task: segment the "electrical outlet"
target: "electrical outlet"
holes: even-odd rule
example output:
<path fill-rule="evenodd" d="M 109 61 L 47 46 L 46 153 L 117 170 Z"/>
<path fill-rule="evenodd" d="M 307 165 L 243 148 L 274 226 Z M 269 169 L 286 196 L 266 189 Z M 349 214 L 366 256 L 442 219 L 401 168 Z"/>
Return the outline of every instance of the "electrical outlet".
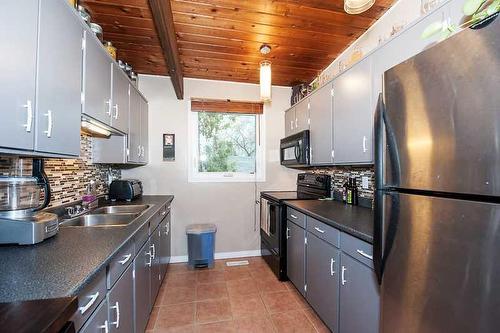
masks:
<path fill-rule="evenodd" d="M 367 176 L 363 176 L 362 179 L 362 188 L 364 189 L 368 189 L 369 185 L 368 182 L 368 178 Z"/>

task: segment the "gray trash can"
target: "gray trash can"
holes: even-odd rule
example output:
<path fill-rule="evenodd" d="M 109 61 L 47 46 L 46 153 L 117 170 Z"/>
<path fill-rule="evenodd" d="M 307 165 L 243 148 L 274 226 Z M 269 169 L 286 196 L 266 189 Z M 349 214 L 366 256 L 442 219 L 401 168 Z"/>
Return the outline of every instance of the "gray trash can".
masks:
<path fill-rule="evenodd" d="M 188 264 L 191 269 L 202 267 L 207 267 L 212 268 L 214 264 L 215 234 L 218 228 L 213 224 L 192 224 L 187 226 L 186 231 L 188 242 Z"/>

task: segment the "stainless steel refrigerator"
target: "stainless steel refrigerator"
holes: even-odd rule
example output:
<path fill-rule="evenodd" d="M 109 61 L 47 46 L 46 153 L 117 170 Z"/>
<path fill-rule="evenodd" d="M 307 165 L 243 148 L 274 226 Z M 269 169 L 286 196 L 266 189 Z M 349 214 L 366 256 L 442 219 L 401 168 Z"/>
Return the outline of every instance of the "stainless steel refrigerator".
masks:
<path fill-rule="evenodd" d="M 380 97 L 375 118 L 375 170 L 376 174 L 374 256 L 375 267 L 381 286 L 381 332 L 500 332 L 500 19 L 488 26 L 478 30 L 467 29 L 385 72 L 384 77 L 384 93 Z"/>

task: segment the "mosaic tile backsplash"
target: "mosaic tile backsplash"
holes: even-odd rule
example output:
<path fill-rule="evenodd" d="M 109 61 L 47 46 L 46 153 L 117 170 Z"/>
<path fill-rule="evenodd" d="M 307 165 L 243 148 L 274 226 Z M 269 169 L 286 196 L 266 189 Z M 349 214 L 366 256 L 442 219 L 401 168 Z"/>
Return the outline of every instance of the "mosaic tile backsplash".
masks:
<path fill-rule="evenodd" d="M 359 197 L 368 199 L 373 200 L 374 184 L 374 171 L 373 167 L 357 167 L 347 166 L 343 167 L 324 167 L 307 170 L 314 173 L 327 174 L 331 175 L 332 179 L 332 191 L 339 192 L 341 193 L 342 191 L 343 184 L 347 181 L 350 176 L 356 177 L 356 181 L 358 192 Z M 368 189 L 362 189 L 362 177 L 368 177 Z"/>
<path fill-rule="evenodd" d="M 86 192 L 90 180 L 95 180 L 97 187 L 97 194 L 104 194 L 108 192 L 108 174 L 111 173 L 111 176 L 116 179 L 121 177 L 121 171 L 108 165 L 91 164 L 92 141 L 90 136 L 82 134 L 81 139 L 81 149 L 80 158 L 72 159 L 61 159 L 53 158 L 45 159 L 45 171 L 49 179 L 52 193 L 50 207 L 68 203 L 79 200 Z M 7 175 L 7 173 L 16 162 L 17 157 L 13 157 L 8 155 L 0 155 L 0 175 Z M 31 158 L 18 158 L 22 160 L 23 168 L 29 176 L 31 173 Z"/>

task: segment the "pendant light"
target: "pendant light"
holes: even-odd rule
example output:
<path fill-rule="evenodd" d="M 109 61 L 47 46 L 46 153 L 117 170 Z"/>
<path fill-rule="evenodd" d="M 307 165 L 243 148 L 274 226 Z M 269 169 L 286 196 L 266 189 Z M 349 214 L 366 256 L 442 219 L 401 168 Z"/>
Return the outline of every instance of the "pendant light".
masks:
<path fill-rule="evenodd" d="M 260 64 L 260 97 L 263 102 L 267 102 L 271 101 L 271 87 L 272 83 L 271 76 L 271 62 L 267 60 L 263 60 Z M 260 48 L 260 52 L 263 56 L 271 52 L 271 48 L 268 44 L 263 44 Z"/>
<path fill-rule="evenodd" d="M 346 13 L 351 14 L 359 14 L 367 10 L 372 7 L 375 2 L 375 0 L 344 0 L 344 9 Z"/>

